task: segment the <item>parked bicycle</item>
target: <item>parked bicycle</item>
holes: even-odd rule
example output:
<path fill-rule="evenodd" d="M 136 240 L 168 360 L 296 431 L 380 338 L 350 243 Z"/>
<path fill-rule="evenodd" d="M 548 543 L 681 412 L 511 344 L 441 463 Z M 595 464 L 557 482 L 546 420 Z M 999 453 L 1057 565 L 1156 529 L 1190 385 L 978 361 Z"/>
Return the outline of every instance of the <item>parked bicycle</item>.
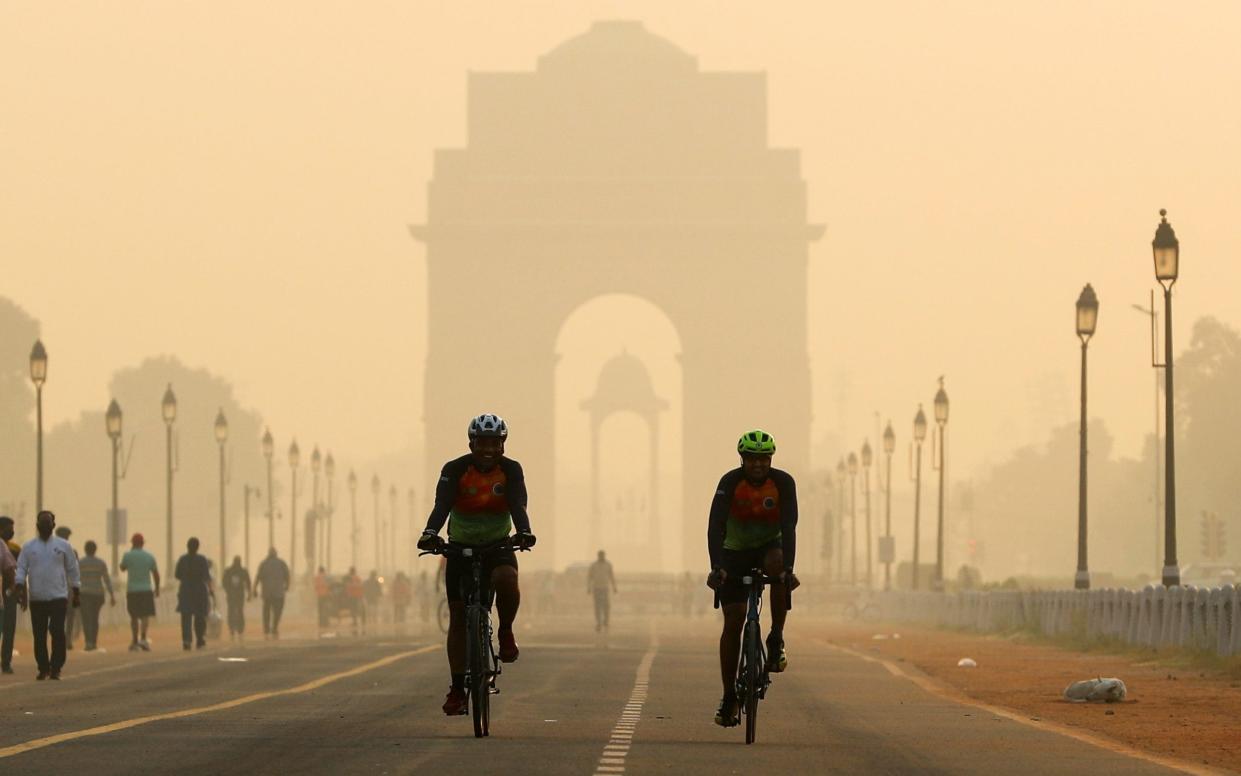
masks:
<path fill-rule="evenodd" d="M 495 595 L 489 580 L 483 573 L 483 561 L 489 554 L 510 549 L 528 551 L 527 547 L 517 545 L 509 537 L 496 544 L 482 547 L 470 547 L 449 543 L 443 544 L 437 549 L 420 552 L 420 556 L 429 554 L 462 557 L 470 560 L 471 574 L 462 580 L 462 595 L 466 616 L 466 675 L 465 680 L 473 721 L 475 737 L 489 736 L 490 710 L 490 695 L 500 693 L 495 681 L 502 671 L 495 647 L 491 615 Z"/>
<path fill-rule="evenodd" d="M 764 587 L 779 583 L 779 579 L 767 576 L 760 569 L 754 568 L 742 578 L 742 582 L 748 589 L 748 601 L 746 619 L 742 636 L 742 648 L 736 683 L 736 696 L 745 720 L 745 741 L 747 745 L 754 743 L 757 732 L 758 702 L 763 699 L 771 683 L 767 662 L 767 656 L 761 628 L 762 594 Z M 720 608 L 718 591 L 715 597 L 715 608 Z M 791 607 L 791 595 L 786 586 L 785 590 Z"/>

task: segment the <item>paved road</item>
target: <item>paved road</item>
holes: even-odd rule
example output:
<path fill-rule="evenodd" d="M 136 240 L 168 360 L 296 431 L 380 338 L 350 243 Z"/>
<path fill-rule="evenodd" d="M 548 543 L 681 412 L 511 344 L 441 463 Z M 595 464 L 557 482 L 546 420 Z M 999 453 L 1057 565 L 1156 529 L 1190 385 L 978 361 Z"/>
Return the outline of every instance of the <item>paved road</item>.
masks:
<path fill-rule="evenodd" d="M 28 774 L 168 772 L 181 775 L 219 773 L 403 774 L 407 773 L 606 774 L 848 773 L 1167 774 L 1173 771 L 944 699 L 879 665 L 826 647 L 791 630 L 792 667 L 778 678 L 762 708 L 759 744 L 745 748 L 741 729 L 722 730 L 710 723 L 717 693 L 713 620 L 689 626 L 673 622 L 620 624 L 606 640 L 561 623 L 522 636 L 523 656 L 500 677 L 501 694 L 493 703 L 493 737 L 475 741 L 468 717 L 444 718 L 438 710 L 448 682 L 440 645 L 416 638 L 294 639 L 192 653 L 73 655 L 63 682 L 35 682 L 26 673 L 0 679 L 0 770 Z"/>

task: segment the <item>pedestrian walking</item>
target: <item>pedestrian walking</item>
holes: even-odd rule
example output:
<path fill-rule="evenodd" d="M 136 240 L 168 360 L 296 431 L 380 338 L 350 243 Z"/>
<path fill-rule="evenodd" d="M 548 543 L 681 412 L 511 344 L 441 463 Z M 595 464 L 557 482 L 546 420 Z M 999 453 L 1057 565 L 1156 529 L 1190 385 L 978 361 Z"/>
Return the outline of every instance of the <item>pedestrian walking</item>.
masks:
<path fill-rule="evenodd" d="M 36 678 L 59 680 L 66 658 L 65 613 L 70 606 L 77 608 L 80 604 L 80 575 L 76 554 L 66 540 L 53 535 L 55 516 L 51 511 L 39 511 L 36 519 L 37 537 L 27 542 L 20 552 L 16 574 L 16 589 L 19 602 L 24 609 L 30 608 L 35 657 L 39 672 Z M 52 650 L 49 658 L 47 641 L 50 632 Z"/>
<path fill-rule="evenodd" d="M 604 550 L 598 550 L 597 559 L 590 567 L 587 576 L 587 595 L 593 595 L 596 624 L 596 631 L 607 629 L 609 625 L 610 611 L 610 594 L 617 592 L 617 588 L 611 563 L 607 561 Z"/>
<path fill-rule="evenodd" d="M 313 580 L 318 616 L 318 623 L 321 630 L 330 626 L 329 611 L 330 587 L 325 568 L 320 566 Z"/>
<path fill-rule="evenodd" d="M 161 580 L 154 555 L 144 549 L 144 536 L 140 533 L 134 533 L 131 539 L 132 548 L 123 555 L 120 565 L 120 569 L 127 572 L 126 599 L 127 611 L 130 617 L 132 638 L 129 651 L 150 651 L 150 645 L 147 638 L 149 621 L 155 614 L 155 599 L 159 597 Z"/>
<path fill-rule="evenodd" d="M 380 621 L 379 612 L 379 600 L 382 595 L 382 584 L 376 571 L 372 570 L 369 576 L 363 583 L 363 596 L 365 603 L 365 607 L 363 615 L 363 630 L 365 631 L 368 620 L 373 619 L 372 625 L 378 625 Z"/>
<path fill-rule="evenodd" d="M 16 561 L 5 542 L 0 541 L 0 590 L 7 591 L 15 585 L 16 573 Z M 0 596 L 0 620 L 1 622 L 7 609 L 4 605 L 4 598 Z"/>
<path fill-rule="evenodd" d="M 251 579 L 248 570 L 242 566 L 242 560 L 240 556 L 235 556 L 232 565 L 224 572 L 221 583 L 226 595 L 227 612 L 230 638 L 239 640 L 243 637 L 245 627 L 244 604 L 252 598 L 253 590 Z"/>
<path fill-rule="evenodd" d="M 285 562 L 278 557 L 277 550 L 272 546 L 267 556 L 260 565 L 255 576 L 255 588 L 262 596 L 262 617 L 264 638 L 279 639 L 279 625 L 290 580 L 289 568 Z"/>
<path fill-rule="evenodd" d="M 412 594 L 412 587 L 410 581 L 404 572 L 398 572 L 394 578 L 392 590 L 392 601 L 394 608 L 394 623 L 404 624 L 406 620 L 406 611 L 409 605 Z"/>
<path fill-rule="evenodd" d="M 106 562 L 96 556 L 97 543 L 89 539 L 84 546 L 86 557 L 79 560 L 81 583 L 81 617 L 84 640 L 84 649 L 89 652 L 97 649 L 100 611 L 103 607 L 106 593 L 110 606 L 115 606 L 115 598 Z"/>
<path fill-rule="evenodd" d="M 0 604 L 3 610 L 0 617 L 0 674 L 14 674 L 11 663 L 13 653 L 17 614 L 19 606 L 16 596 L 14 570 L 14 579 L 0 589 Z M 14 540 L 14 520 L 8 516 L 0 516 L 0 537 L 16 563 L 22 547 Z"/>
<path fill-rule="evenodd" d="M 77 610 L 71 607 L 67 610 L 65 623 L 66 641 L 66 649 L 73 650 L 73 645 L 76 638 L 77 628 Z M 55 535 L 68 543 L 72 532 L 68 526 L 61 525 L 55 528 Z M 75 549 L 74 551 L 75 558 L 79 559 L 80 565 L 80 557 Z"/>
<path fill-rule="evenodd" d="M 364 594 L 362 581 L 357 575 L 354 567 L 351 567 L 345 577 L 345 594 L 351 618 L 353 635 L 358 635 L 359 618 L 361 617 L 364 628 L 365 623 Z"/>
<path fill-rule="evenodd" d="M 190 651 L 192 635 L 199 650 L 206 645 L 207 618 L 211 610 L 214 597 L 209 563 L 206 558 L 198 553 L 199 540 L 192 536 L 187 542 L 187 553 L 179 558 L 173 576 L 179 581 L 177 610 L 180 614 L 183 648 Z"/>

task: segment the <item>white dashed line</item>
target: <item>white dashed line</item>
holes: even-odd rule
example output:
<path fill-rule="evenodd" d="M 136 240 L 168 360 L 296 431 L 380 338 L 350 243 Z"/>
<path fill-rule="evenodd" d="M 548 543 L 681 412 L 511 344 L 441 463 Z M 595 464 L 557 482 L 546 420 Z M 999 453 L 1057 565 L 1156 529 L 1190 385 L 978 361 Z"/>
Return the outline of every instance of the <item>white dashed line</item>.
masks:
<path fill-rule="evenodd" d="M 609 741 L 603 748 L 602 754 L 594 771 L 595 776 L 613 776 L 624 773 L 626 760 L 637 724 L 641 721 L 642 710 L 647 698 L 651 666 L 658 649 L 658 639 L 652 631 L 651 644 L 638 666 L 633 690 L 609 736 Z"/>

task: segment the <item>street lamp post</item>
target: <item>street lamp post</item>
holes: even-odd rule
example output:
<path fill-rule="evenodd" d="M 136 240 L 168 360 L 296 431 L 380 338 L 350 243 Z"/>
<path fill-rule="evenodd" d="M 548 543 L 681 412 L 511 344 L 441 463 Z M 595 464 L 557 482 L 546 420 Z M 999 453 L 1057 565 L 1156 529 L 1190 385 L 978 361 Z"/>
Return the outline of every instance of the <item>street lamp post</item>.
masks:
<path fill-rule="evenodd" d="M 118 522 L 119 498 L 119 457 L 121 445 L 122 433 L 123 413 L 117 401 L 113 399 L 108 406 L 105 417 L 106 432 L 111 441 L 112 455 L 111 486 L 111 510 L 109 514 L 109 531 L 112 541 L 112 562 L 111 569 L 113 574 L 118 573 L 120 530 Z"/>
<path fill-rule="evenodd" d="M 1081 343 L 1081 370 L 1080 409 L 1078 535 L 1077 567 L 1075 577 L 1075 589 L 1088 590 L 1090 586 L 1087 557 L 1087 527 L 1088 523 L 1087 496 L 1087 353 L 1088 343 L 1096 329 L 1099 303 L 1096 294 L 1091 285 L 1087 284 L 1082 290 L 1076 303 L 1076 331 Z"/>
<path fill-rule="evenodd" d="M 381 538 L 380 503 L 381 481 L 376 473 L 372 478 L 371 484 L 373 496 L 374 512 L 374 525 L 375 550 L 374 561 L 377 572 L 380 566 Z"/>
<path fill-rule="evenodd" d="M 350 534 L 351 552 L 351 566 L 356 572 L 357 566 L 357 500 L 356 500 L 358 480 L 355 472 L 351 468 L 347 481 L 350 494 L 351 526 Z"/>
<path fill-rule="evenodd" d="M 247 483 L 244 486 L 244 561 L 246 569 L 251 569 L 250 530 L 250 499 L 252 494 L 261 498 L 262 492 L 260 488 L 252 486 Z"/>
<path fill-rule="evenodd" d="M 390 512 L 386 527 L 388 535 L 386 564 L 387 568 L 395 573 L 396 562 L 395 553 L 398 507 L 398 491 L 395 485 L 391 485 L 389 489 Z"/>
<path fill-rule="evenodd" d="M 836 488 L 838 505 L 836 525 L 837 534 L 836 551 L 837 558 L 836 567 L 837 572 L 836 576 L 838 581 L 843 583 L 844 579 L 843 547 L 844 541 L 844 520 L 846 505 L 844 490 L 847 469 L 843 456 L 838 462 L 836 469 L 838 487 Z"/>
<path fill-rule="evenodd" d="M 274 525 L 275 518 L 274 503 L 273 472 L 274 440 L 269 429 L 265 429 L 265 433 L 261 440 L 262 452 L 266 460 L 267 488 L 268 501 L 267 514 L 269 525 L 269 535 L 268 546 L 269 550 L 275 547 Z"/>
<path fill-rule="evenodd" d="M 914 512 L 913 563 L 912 589 L 916 591 L 920 585 L 920 511 L 922 446 L 927 432 L 927 422 L 923 409 L 920 404 L 914 420 L 913 433 L 916 451 L 915 460 L 915 489 Z"/>
<path fill-rule="evenodd" d="M 174 541 L 173 524 L 173 475 L 175 471 L 173 457 L 173 426 L 175 422 L 177 411 L 177 400 L 169 383 L 161 402 L 162 417 L 166 426 L 166 531 L 167 541 L 166 564 L 166 573 L 171 573 L 173 566 Z"/>
<path fill-rule="evenodd" d="M 886 456 L 885 519 L 885 544 L 884 563 L 885 569 L 884 590 L 888 592 L 891 588 L 891 563 L 894 557 L 894 540 L 891 533 L 891 490 L 892 457 L 895 447 L 895 435 L 889 420 L 883 435 L 883 448 Z"/>
<path fill-rule="evenodd" d="M 1180 576 L 1176 547 L 1176 514 L 1174 436 L 1173 347 L 1172 338 L 1172 287 L 1179 276 L 1179 242 L 1171 225 L 1166 218 L 1166 210 L 1160 209 L 1161 221 L 1157 228 L 1152 244 L 1155 274 L 1164 292 L 1165 310 L 1164 321 L 1165 355 L 1164 362 L 1165 384 L 1165 559 L 1161 582 L 1167 587 L 1180 586 Z"/>
<path fill-rule="evenodd" d="M 47 372 L 47 354 L 41 340 L 37 340 L 32 349 L 29 361 L 31 379 L 35 387 L 36 395 L 36 513 L 43 511 L 43 424 L 42 401 L 42 388 L 46 380 Z"/>
<path fill-rule="evenodd" d="M 214 422 L 214 432 L 219 448 L 219 499 L 220 521 L 220 563 L 218 573 L 222 574 L 227 565 L 226 550 L 226 453 L 225 448 L 229 431 L 228 424 L 221 407 Z"/>
<path fill-rule="evenodd" d="M 322 565 L 323 559 L 322 545 L 319 540 L 320 522 L 319 475 L 322 463 L 322 458 L 317 444 L 313 450 L 311 457 L 312 483 L 312 510 L 315 519 L 309 528 L 313 531 L 307 535 L 306 539 L 309 543 L 307 550 L 308 567 Z"/>
<path fill-rule="evenodd" d="M 295 567 L 296 563 L 297 491 L 297 472 L 300 462 L 300 449 L 295 438 L 288 449 L 288 461 L 291 471 L 291 539 L 289 561 L 291 579 L 296 579 Z"/>
<path fill-rule="evenodd" d="M 858 460 L 856 454 L 851 452 L 848 457 L 847 462 L 850 481 L 850 543 L 851 549 L 850 582 L 853 587 L 857 585 L 857 554 L 856 505 L 856 478 L 858 467 Z"/>
<path fill-rule="evenodd" d="M 325 564 L 329 574 L 332 569 L 332 523 L 334 516 L 334 496 L 333 492 L 334 486 L 335 464 L 333 456 L 329 450 L 324 463 L 324 470 L 327 481 L 327 496 L 328 500 L 325 523 Z"/>
<path fill-rule="evenodd" d="M 869 473 L 873 458 L 872 451 L 868 441 L 864 441 L 861 453 L 861 461 L 863 472 L 865 501 L 866 543 L 866 586 L 868 590 L 873 589 L 872 555 L 873 547 L 873 542 L 871 520 L 871 507 Z"/>
<path fill-rule="evenodd" d="M 938 491 L 936 572 L 935 585 L 938 590 L 944 590 L 944 512 L 946 459 L 945 458 L 945 429 L 948 418 L 949 402 L 943 386 L 942 376 L 939 380 L 939 388 L 934 399 L 934 408 L 935 418 L 938 428 Z"/>

